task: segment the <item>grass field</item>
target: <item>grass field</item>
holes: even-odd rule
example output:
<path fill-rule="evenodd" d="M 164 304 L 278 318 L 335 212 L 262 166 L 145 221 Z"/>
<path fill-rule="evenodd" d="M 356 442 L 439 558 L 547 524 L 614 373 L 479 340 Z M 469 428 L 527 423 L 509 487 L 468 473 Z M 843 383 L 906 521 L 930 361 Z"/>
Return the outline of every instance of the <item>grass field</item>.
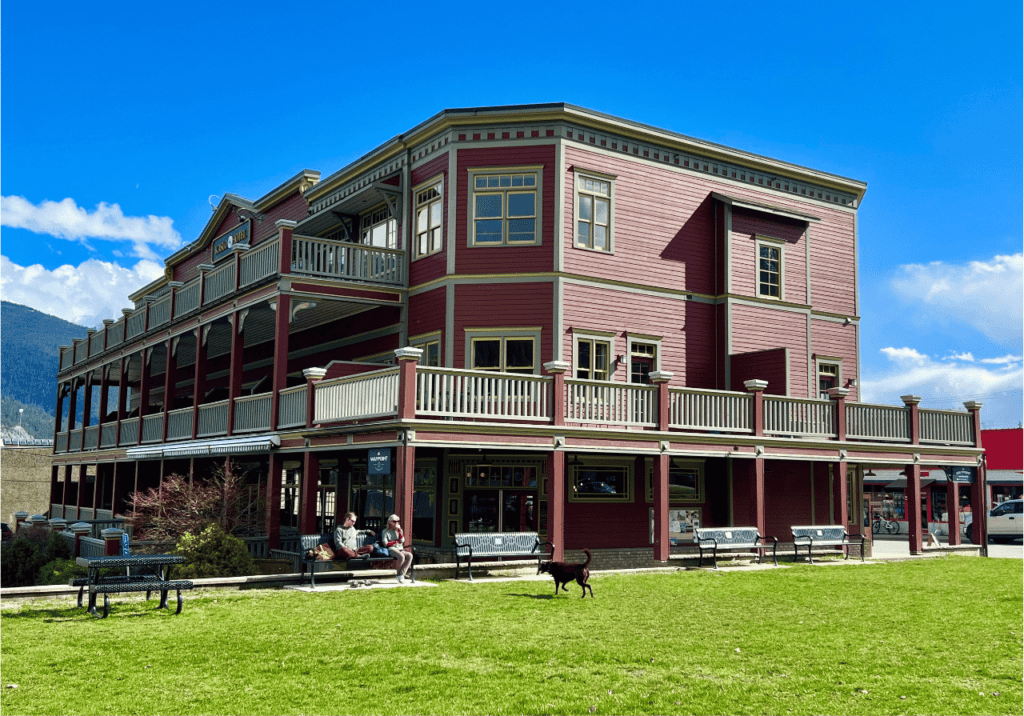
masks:
<path fill-rule="evenodd" d="M 3 714 L 607 714 L 903 714 L 1022 714 L 1022 639 L 1024 566 L 1020 560 L 949 557 L 887 564 L 810 566 L 719 573 L 704 571 L 593 576 L 596 599 L 552 595 L 551 582 L 441 583 L 439 587 L 308 593 L 290 591 L 208 591 L 189 594 L 181 616 L 154 611 L 155 603 L 115 597 L 110 619 L 91 618 L 70 599 L 4 605 L 0 615 Z"/>

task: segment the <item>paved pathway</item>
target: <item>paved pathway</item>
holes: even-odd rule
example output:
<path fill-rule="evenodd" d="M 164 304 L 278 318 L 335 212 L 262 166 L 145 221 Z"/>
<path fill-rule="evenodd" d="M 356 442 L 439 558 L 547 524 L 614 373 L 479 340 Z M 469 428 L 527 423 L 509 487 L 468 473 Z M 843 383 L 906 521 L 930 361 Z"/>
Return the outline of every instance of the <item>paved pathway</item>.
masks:
<path fill-rule="evenodd" d="M 874 541 L 873 556 L 880 559 L 904 557 L 910 557 L 908 535 L 874 535 Z M 1019 540 L 1014 543 L 1008 544 L 1002 544 L 990 543 L 988 548 L 989 557 L 998 558 L 1013 558 L 1024 559 L 1024 544 Z M 942 544 L 946 544 L 945 540 L 940 540 Z"/>

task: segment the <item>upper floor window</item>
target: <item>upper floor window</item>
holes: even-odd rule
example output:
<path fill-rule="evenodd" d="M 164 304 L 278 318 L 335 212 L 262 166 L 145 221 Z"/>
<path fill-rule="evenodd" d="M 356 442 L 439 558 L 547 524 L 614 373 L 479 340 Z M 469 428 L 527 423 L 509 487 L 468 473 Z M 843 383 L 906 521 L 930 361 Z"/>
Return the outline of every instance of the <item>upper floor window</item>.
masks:
<path fill-rule="evenodd" d="M 840 386 L 840 365 L 838 361 L 822 360 L 817 360 L 818 387 L 819 399 L 829 399 L 828 390 Z"/>
<path fill-rule="evenodd" d="M 613 184 L 609 179 L 590 176 L 577 173 L 576 178 L 577 195 L 576 228 L 575 246 L 601 251 L 612 251 L 612 200 Z"/>
<path fill-rule="evenodd" d="M 398 249 L 397 221 L 391 217 L 388 207 L 384 205 L 362 216 L 361 223 L 361 243 L 371 246 L 381 248 Z"/>
<path fill-rule="evenodd" d="M 657 347 L 656 343 L 636 342 L 630 342 L 630 382 L 638 384 L 651 384 L 650 373 L 657 370 Z"/>
<path fill-rule="evenodd" d="M 473 191 L 471 225 L 471 243 L 478 246 L 515 245 L 526 245 L 539 243 L 539 172 L 489 173 L 475 173 L 470 174 Z"/>
<path fill-rule="evenodd" d="M 530 374 L 535 373 L 535 337 L 506 336 L 489 337 L 472 337 L 471 342 L 471 369 L 480 370 Z"/>
<path fill-rule="evenodd" d="M 758 296 L 767 298 L 782 299 L 783 255 L 783 248 L 780 244 L 758 241 L 757 245 L 758 257 Z"/>
<path fill-rule="evenodd" d="M 418 362 L 419 366 L 440 367 L 440 333 L 434 333 L 417 338 L 410 339 L 410 346 L 421 349 L 423 352 Z"/>
<path fill-rule="evenodd" d="M 442 222 L 443 212 L 441 183 L 435 185 L 417 192 L 416 197 L 416 232 L 415 253 L 417 257 L 424 256 L 439 252 L 442 248 L 443 242 L 443 235 Z"/>
<path fill-rule="evenodd" d="M 589 380 L 608 381 L 610 377 L 611 345 L 610 341 L 586 337 L 576 337 L 576 378 Z"/>

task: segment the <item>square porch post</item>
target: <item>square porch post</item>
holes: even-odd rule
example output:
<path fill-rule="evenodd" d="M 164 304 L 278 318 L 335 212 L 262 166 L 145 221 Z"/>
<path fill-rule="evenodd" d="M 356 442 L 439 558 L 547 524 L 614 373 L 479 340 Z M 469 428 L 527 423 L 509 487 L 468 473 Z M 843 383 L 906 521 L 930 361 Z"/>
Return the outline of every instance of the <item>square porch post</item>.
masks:
<path fill-rule="evenodd" d="M 199 411 L 205 396 L 207 371 L 207 363 L 208 353 L 206 340 L 210 330 L 210 324 L 198 327 L 194 332 L 196 344 L 196 354 L 194 368 L 192 437 L 193 441 L 198 437 L 199 423 Z"/>
<path fill-rule="evenodd" d="M 280 512 L 281 490 L 281 474 L 283 470 L 283 459 L 279 453 L 271 452 L 268 458 L 267 503 L 266 528 L 268 539 L 268 549 L 278 549 L 280 545 Z"/>
<path fill-rule="evenodd" d="M 667 453 L 663 452 L 655 457 L 654 462 L 653 486 L 654 498 L 654 559 L 663 562 L 667 562 L 669 558 L 670 548 L 668 522 L 669 498 L 669 466 L 670 458 Z M 637 484 L 642 484 L 641 478 L 637 476 Z"/>
<path fill-rule="evenodd" d="M 952 475 L 948 475 L 946 487 L 947 521 L 948 527 L 948 544 L 952 546 L 961 545 L 961 540 L 959 520 L 959 486 L 957 482 L 952 479 Z"/>
<path fill-rule="evenodd" d="M 565 551 L 565 512 L 566 490 L 565 463 L 565 452 L 560 449 L 554 449 L 547 458 L 548 492 L 548 511 L 547 540 L 553 544 L 553 560 L 560 561 L 564 559 Z"/>
<path fill-rule="evenodd" d="M 921 518 L 921 465 L 914 463 L 905 466 L 907 511 L 910 553 L 917 556 L 923 552 L 922 523 Z"/>
<path fill-rule="evenodd" d="M 290 314 L 290 296 L 282 293 L 271 305 L 275 312 L 274 325 L 274 349 L 272 383 L 272 400 L 270 422 L 271 430 L 277 430 L 280 401 L 280 392 L 287 388 Z M 307 400 L 312 400 L 311 395 Z"/>
<path fill-rule="evenodd" d="M 766 509 L 765 486 L 765 459 L 759 454 L 752 462 L 752 480 L 754 491 L 752 504 L 753 512 L 752 518 L 755 526 L 762 537 L 766 537 Z"/>
<path fill-rule="evenodd" d="M 315 522 L 318 497 L 319 473 L 319 457 L 317 453 L 307 450 L 303 457 L 302 489 L 301 493 L 299 523 L 299 530 L 301 534 L 311 534 L 317 531 Z"/>
<path fill-rule="evenodd" d="M 229 436 L 234 433 L 235 411 L 235 404 L 241 393 L 244 364 L 244 342 L 243 323 L 248 310 L 234 312 L 229 318 L 231 333 L 229 363 L 228 407 L 226 431 Z"/>
<path fill-rule="evenodd" d="M 93 371 L 85 373 L 84 382 L 83 422 L 83 429 L 90 426 L 91 413 L 92 409 L 92 395 Z M 84 435 L 83 437 L 83 450 L 84 448 Z"/>
<path fill-rule="evenodd" d="M 395 506 L 395 514 L 399 515 L 403 527 L 404 543 L 407 548 L 412 544 L 412 533 L 414 498 L 414 483 L 415 447 L 406 444 L 395 447 L 396 459 L 395 471 L 396 477 Z"/>
<path fill-rule="evenodd" d="M 177 363 L 176 354 L 177 338 L 168 338 L 165 342 L 165 353 L 166 359 L 165 364 L 164 398 L 163 437 L 163 442 L 167 442 L 169 418 L 169 413 L 174 409 L 173 404 L 175 391 Z"/>
<path fill-rule="evenodd" d="M 835 517 L 837 525 L 847 529 L 850 521 L 850 517 L 848 505 L 848 485 L 847 474 L 848 466 L 846 460 L 842 460 L 834 464 L 836 469 L 833 479 L 833 513 Z"/>
<path fill-rule="evenodd" d="M 987 485 L 987 466 L 983 455 L 981 463 L 977 466 L 975 481 L 971 487 L 971 501 L 973 516 L 972 540 L 974 544 L 982 545 L 983 553 L 987 556 L 988 535 L 987 530 L 987 517 L 990 507 Z M 972 416 L 974 443 L 976 447 L 982 447 L 980 411 L 983 404 L 978 401 L 966 401 L 964 406 Z"/>
<path fill-rule="evenodd" d="M 559 426 L 564 425 L 565 415 L 565 373 L 571 368 L 570 363 L 563 361 L 550 361 L 543 364 L 544 369 L 552 378 L 551 420 L 553 425 Z"/>

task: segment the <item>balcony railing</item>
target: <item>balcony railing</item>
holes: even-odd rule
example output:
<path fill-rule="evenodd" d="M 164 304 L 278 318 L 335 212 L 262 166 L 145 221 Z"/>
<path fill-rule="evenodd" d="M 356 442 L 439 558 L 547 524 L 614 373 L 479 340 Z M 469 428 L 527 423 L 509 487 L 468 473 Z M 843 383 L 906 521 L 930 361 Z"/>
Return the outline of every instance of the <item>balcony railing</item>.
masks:
<path fill-rule="evenodd" d="M 163 441 L 163 427 L 164 417 L 162 413 L 144 416 L 142 420 L 142 443 L 147 444 L 155 443 Z"/>
<path fill-rule="evenodd" d="M 89 336 L 89 357 L 100 354 L 104 349 L 104 345 L 105 331 L 99 331 Z"/>
<path fill-rule="evenodd" d="M 270 429 L 271 419 L 272 393 L 262 394 L 237 398 L 234 405 L 234 432 L 266 431 Z"/>
<path fill-rule="evenodd" d="M 905 407 L 900 407 L 853 403 L 848 403 L 846 406 L 847 434 L 848 439 L 881 440 L 897 442 L 908 442 L 911 440 L 909 414 Z"/>
<path fill-rule="evenodd" d="M 121 421 L 120 427 L 120 445 L 134 445 L 138 443 L 139 431 L 139 418 L 131 418 Z"/>
<path fill-rule="evenodd" d="M 307 410 L 307 386 L 303 385 L 283 390 L 279 394 L 278 417 L 278 428 L 287 428 L 305 425 Z"/>
<path fill-rule="evenodd" d="M 550 378 L 528 375 L 504 374 L 476 371 L 422 367 L 417 370 L 416 393 L 416 411 L 418 415 L 459 418 L 488 418 L 546 422 L 550 420 Z"/>
<path fill-rule="evenodd" d="M 193 408 L 183 408 L 168 413 L 167 438 L 168 441 L 187 439 L 192 438 L 193 416 Z"/>
<path fill-rule="evenodd" d="M 83 450 L 94 450 L 98 448 L 99 442 L 99 425 L 95 426 L 89 426 L 83 429 Z"/>
<path fill-rule="evenodd" d="M 293 235 L 292 246 L 291 271 L 296 273 L 338 279 L 370 281 L 396 285 L 404 284 L 404 251 L 395 250 Z"/>
<path fill-rule="evenodd" d="M 140 335 L 145 331 L 146 313 L 146 306 L 143 307 L 130 314 L 127 318 L 126 325 L 126 338 L 131 339 Z"/>
<path fill-rule="evenodd" d="M 954 411 L 942 411 L 922 409 L 919 413 L 920 417 L 920 439 L 922 443 L 934 443 L 968 445 L 973 445 L 974 437 L 974 428 L 972 414 Z"/>
<path fill-rule="evenodd" d="M 211 437 L 227 434 L 227 418 L 229 406 L 229 400 L 219 402 L 199 406 L 198 413 L 198 422 L 197 437 Z"/>
<path fill-rule="evenodd" d="M 201 292 L 201 279 L 196 279 L 181 287 L 175 294 L 174 301 L 174 319 L 198 309 Z"/>
<path fill-rule="evenodd" d="M 205 278 L 205 287 L 203 299 L 203 305 L 205 306 L 222 298 L 235 290 L 235 266 L 234 262 L 230 262 L 208 273 Z"/>
<path fill-rule="evenodd" d="M 658 391 L 657 387 L 644 385 L 578 380 L 565 380 L 566 392 L 566 404 L 565 420 L 569 422 L 650 427 L 657 426 L 656 409 Z"/>
<path fill-rule="evenodd" d="M 240 287 L 248 286 L 262 279 L 277 273 L 280 266 L 280 241 L 274 241 L 259 246 L 241 255 L 239 263 L 239 283 Z"/>
<path fill-rule="evenodd" d="M 108 349 L 123 342 L 124 338 L 124 334 L 125 326 L 123 318 L 122 320 L 118 321 L 106 328 L 106 346 Z"/>
<path fill-rule="evenodd" d="M 732 432 L 747 433 L 752 432 L 753 420 L 753 395 L 745 393 L 677 388 L 669 388 L 669 427 L 678 429 L 719 432 Z"/>
<path fill-rule="evenodd" d="M 397 415 L 398 405 L 398 368 L 392 368 L 381 371 L 322 381 L 315 385 L 314 422 L 339 421 L 375 418 Z"/>
<path fill-rule="evenodd" d="M 83 431 L 79 429 L 69 431 L 69 443 L 68 452 L 77 452 L 82 450 L 83 438 Z"/>
<path fill-rule="evenodd" d="M 774 396 L 764 396 L 764 432 L 770 434 L 795 436 L 826 437 L 836 437 L 835 410 L 835 402 L 827 401 L 787 398 Z"/>
<path fill-rule="evenodd" d="M 153 329 L 169 322 L 171 318 L 171 297 L 169 295 L 152 303 L 149 308 L 149 328 Z"/>
<path fill-rule="evenodd" d="M 115 447 L 117 444 L 117 424 L 116 422 L 101 424 L 100 443 L 100 448 L 106 448 Z"/>

